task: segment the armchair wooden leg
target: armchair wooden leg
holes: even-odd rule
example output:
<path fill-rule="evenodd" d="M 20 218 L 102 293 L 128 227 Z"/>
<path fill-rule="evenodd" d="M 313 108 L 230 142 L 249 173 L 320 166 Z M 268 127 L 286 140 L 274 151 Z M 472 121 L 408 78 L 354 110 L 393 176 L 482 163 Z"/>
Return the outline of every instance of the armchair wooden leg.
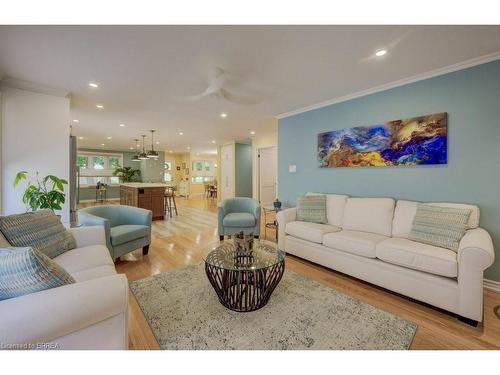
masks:
<path fill-rule="evenodd" d="M 259 239 L 259 235 L 254 235 L 254 239 Z"/>
<path fill-rule="evenodd" d="M 224 239 L 224 235 L 220 235 L 219 238 L 220 236 L 220 241 L 223 241 Z"/>
<path fill-rule="evenodd" d="M 143 247 L 142 250 L 143 255 L 147 255 L 149 251 L 149 246 L 151 245 L 147 245 Z"/>

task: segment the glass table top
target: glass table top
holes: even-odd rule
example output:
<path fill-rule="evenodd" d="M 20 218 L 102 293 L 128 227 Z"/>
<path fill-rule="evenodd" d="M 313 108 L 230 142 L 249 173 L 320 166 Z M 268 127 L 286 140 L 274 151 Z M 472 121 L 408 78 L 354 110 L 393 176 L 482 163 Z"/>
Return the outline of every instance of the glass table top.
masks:
<path fill-rule="evenodd" d="M 253 248 L 251 252 L 245 253 L 235 251 L 233 240 L 225 240 L 220 244 L 207 250 L 203 256 L 204 261 L 210 265 L 216 267 L 229 270 L 258 270 L 270 267 L 284 260 L 286 253 L 278 249 L 276 244 L 269 241 L 259 240 L 255 239 L 253 243 Z"/>

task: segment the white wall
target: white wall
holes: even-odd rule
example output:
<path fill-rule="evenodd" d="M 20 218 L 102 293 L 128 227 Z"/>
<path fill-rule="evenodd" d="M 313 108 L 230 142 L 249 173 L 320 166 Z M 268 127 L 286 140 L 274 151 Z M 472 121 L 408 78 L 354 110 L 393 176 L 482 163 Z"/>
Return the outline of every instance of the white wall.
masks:
<path fill-rule="evenodd" d="M 2 108 L 1 115 L 2 135 L 1 139 L 2 215 L 24 212 L 26 209 L 21 200 L 22 189 L 20 185 L 15 190 L 12 186 L 12 182 L 17 172 L 25 170 L 32 174 L 37 171 L 42 175 L 52 174 L 69 180 L 69 140 L 70 104 L 67 98 L 43 94 L 11 88 L 2 88 Z M 61 214 L 63 222 L 69 222 L 69 187 L 66 187 L 67 198 Z"/>

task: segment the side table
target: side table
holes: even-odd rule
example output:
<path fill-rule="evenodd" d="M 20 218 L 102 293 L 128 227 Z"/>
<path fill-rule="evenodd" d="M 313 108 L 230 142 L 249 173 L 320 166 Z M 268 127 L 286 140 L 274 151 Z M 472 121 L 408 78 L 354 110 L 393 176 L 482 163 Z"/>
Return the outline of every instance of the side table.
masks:
<path fill-rule="evenodd" d="M 276 214 L 280 211 L 287 208 L 288 207 L 282 207 L 278 209 L 273 206 L 262 206 L 262 207 L 264 214 L 264 221 L 265 225 L 264 232 L 264 237 L 267 238 L 267 229 L 274 229 L 275 231 L 275 239 L 277 243 L 278 241 L 278 223 L 276 219 Z M 275 215 L 273 220 L 268 222 L 267 219 L 267 215 L 271 213 L 274 212 Z"/>

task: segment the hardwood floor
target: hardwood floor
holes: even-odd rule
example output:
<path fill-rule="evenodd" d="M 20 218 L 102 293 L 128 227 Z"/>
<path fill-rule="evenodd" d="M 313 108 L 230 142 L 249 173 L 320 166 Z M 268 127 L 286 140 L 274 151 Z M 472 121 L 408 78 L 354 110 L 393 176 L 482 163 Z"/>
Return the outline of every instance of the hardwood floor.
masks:
<path fill-rule="evenodd" d="M 311 263 L 293 256 L 287 256 L 286 263 L 288 268 L 305 275 L 317 281 L 386 311 L 415 322 L 419 326 L 411 348 L 415 349 L 500 349 L 500 319 L 498 315 L 500 308 L 500 294 L 488 290 L 484 291 L 485 309 L 484 322 L 476 328 L 471 327 L 457 321 L 454 315 L 420 303 L 345 275 Z M 153 239 L 148 256 L 143 257 L 140 250 L 129 254 L 116 263 L 117 272 L 125 273 L 130 281 L 143 278 L 176 268 L 202 262 L 202 253 L 210 246 L 218 243 L 216 224 L 216 202 L 199 197 L 178 200 L 179 216 L 163 221 L 153 222 Z M 131 349 L 158 349 L 158 345 L 134 297 L 131 292 L 129 307 L 129 345 Z M 272 241 L 276 233 L 267 229 L 267 238 Z"/>

